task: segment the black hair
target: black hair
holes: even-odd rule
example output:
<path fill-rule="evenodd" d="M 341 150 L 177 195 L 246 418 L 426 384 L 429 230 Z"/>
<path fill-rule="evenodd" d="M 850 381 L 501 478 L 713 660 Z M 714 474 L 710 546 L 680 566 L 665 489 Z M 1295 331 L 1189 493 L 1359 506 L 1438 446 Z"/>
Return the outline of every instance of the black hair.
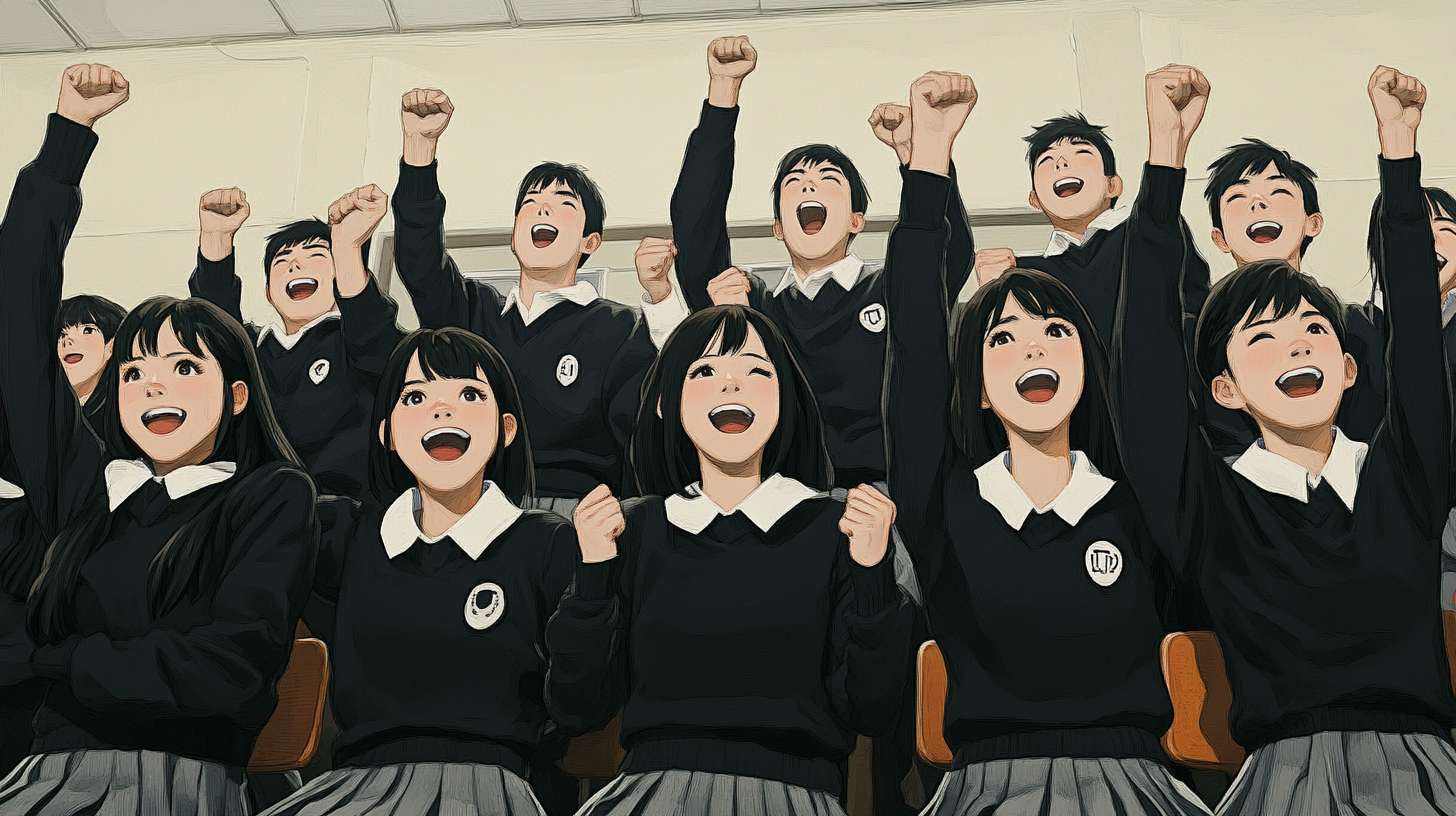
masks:
<path fill-rule="evenodd" d="M 780 192 L 783 181 L 800 166 L 811 168 L 821 165 L 829 165 L 839 169 L 849 187 L 851 208 L 854 213 L 865 213 L 871 199 L 865 182 L 851 159 L 836 147 L 827 144 L 817 143 L 799 147 L 786 154 L 780 161 L 771 191 L 773 212 L 775 221 L 781 218 Z"/>
<path fill-rule="evenodd" d="M 1284 260 L 1260 260 L 1243 265 L 1218 282 L 1211 290 L 1198 319 L 1195 338 L 1195 363 L 1204 388 L 1209 388 L 1216 377 L 1229 370 L 1227 349 L 1230 338 L 1246 323 L 1246 316 L 1257 317 L 1272 305 L 1276 320 L 1296 311 L 1302 299 L 1329 321 L 1341 346 L 1345 346 L 1345 327 L 1342 303 L 1333 291 L 1321 285 L 1312 277 L 1296 270 Z"/>
<path fill-rule="evenodd" d="M 266 282 L 271 278 L 271 266 L 274 259 L 284 249 L 303 245 L 313 241 L 321 241 L 332 249 L 331 242 L 332 234 L 330 225 L 316 217 L 294 222 L 271 234 L 268 238 L 263 257 L 263 264 Z M 364 255 L 367 259 L 367 248 Z"/>
<path fill-rule="evenodd" d="M 778 423 L 763 450 L 761 477 L 779 474 L 819 490 L 830 490 L 834 477 L 825 445 L 821 414 L 809 382 L 792 355 L 781 333 L 764 314 L 741 305 L 722 305 L 695 312 L 674 330 L 646 375 L 636 428 L 631 441 L 631 460 L 639 490 L 643 495 L 671 495 L 702 479 L 699 454 L 682 424 L 682 391 L 690 366 L 712 348 L 723 354 L 736 354 L 745 346 L 750 328 L 758 334 L 777 373 L 780 411 Z"/>
<path fill-rule="evenodd" d="M 518 213 L 527 195 L 533 191 L 540 191 L 556 183 L 564 185 L 574 192 L 581 203 L 585 218 L 582 237 L 603 233 L 605 218 L 605 204 L 601 191 L 582 166 L 545 162 L 531 169 L 522 180 L 517 193 L 514 212 Z M 590 256 L 588 252 L 580 255 L 578 267 L 584 266 Z"/>
<path fill-rule="evenodd" d="M 154 356 L 163 324 L 169 322 L 179 342 L 193 354 L 210 358 L 221 370 L 224 400 L 210 460 L 235 462 L 236 476 L 178 529 L 151 562 L 147 582 L 149 612 L 157 619 L 184 602 L 194 602 L 216 591 L 229 552 L 219 543 L 225 518 L 255 484 L 250 477 L 269 463 L 282 463 L 305 470 L 276 420 L 251 342 L 240 324 L 212 303 L 197 298 L 179 299 L 159 295 L 142 303 L 123 320 L 116 333 L 115 350 L 107 362 L 96 390 L 108 396 L 105 410 L 96 414 L 94 429 L 110 459 L 145 459 L 142 450 L 124 431 L 115 397 L 120 381 L 119 371 L 137 352 Z M 99 495 L 57 534 L 30 597 L 28 629 L 37 644 L 58 642 L 75 633 L 75 595 L 84 563 L 109 536 L 113 522 L 104 495 Z M 249 400 L 240 414 L 233 415 L 234 382 L 245 383 Z"/>
<path fill-rule="evenodd" d="M 1210 210 L 1213 227 L 1223 230 L 1220 201 L 1225 192 L 1241 180 L 1246 174 L 1263 172 L 1272 164 L 1280 175 L 1294 182 L 1302 192 L 1306 216 L 1320 212 L 1316 183 L 1317 175 L 1313 169 L 1293 158 L 1289 152 L 1275 147 L 1259 139 L 1247 138 L 1242 142 L 1230 147 L 1209 165 L 1210 176 L 1206 184 L 1204 195 Z M 1301 258 L 1313 241 L 1313 237 L 1306 237 L 1300 247 Z"/>
<path fill-rule="evenodd" d="M 127 314 L 126 310 L 118 304 L 104 297 L 82 294 L 61 301 L 58 318 L 59 333 L 71 328 L 87 324 L 95 325 L 102 333 L 104 340 L 108 342 L 114 337 L 120 324 Z"/>
<path fill-rule="evenodd" d="M 1372 205 L 1367 237 L 1367 256 L 1370 266 L 1372 281 L 1372 300 L 1375 293 L 1383 284 L 1384 271 L 1381 266 L 1381 240 L 1380 217 L 1383 204 L 1383 193 L 1378 193 Z M 1444 189 L 1435 187 L 1428 187 L 1423 190 L 1428 217 L 1432 219 L 1441 216 L 1456 220 L 1456 197 Z"/>
<path fill-rule="evenodd" d="M 384 367 L 375 395 L 370 437 L 369 460 L 371 486 L 378 497 L 386 499 L 394 497 L 419 484 L 416 476 L 408 469 L 395 451 L 389 449 L 379 438 L 378 429 L 383 422 L 386 439 L 392 433 L 391 416 L 403 392 L 409 364 L 417 357 L 425 379 L 483 379 L 489 384 L 501 416 L 497 430 L 497 446 L 485 464 L 485 475 L 515 504 L 522 507 L 534 492 L 534 467 L 521 399 L 514 379 L 504 359 L 492 345 L 475 334 L 459 328 L 417 329 L 399 342 Z M 511 444 L 505 446 L 506 432 L 504 417 L 508 413 L 516 419 L 516 434 Z"/>
<path fill-rule="evenodd" d="M 956 386 L 952 398 L 952 416 L 961 447 L 977 466 L 1004 452 L 1009 444 L 1004 423 L 991 408 L 982 408 L 986 333 L 1001 320 L 1009 299 L 1013 297 L 1027 313 L 1043 318 L 1055 317 L 1070 323 L 1081 343 L 1084 373 L 1083 392 L 1071 414 L 1070 435 L 1072 449 L 1083 451 L 1102 474 L 1114 479 L 1121 478 L 1122 470 L 1113 432 L 1107 352 L 1084 308 L 1065 285 L 1045 272 L 1012 268 L 990 283 L 979 288 L 967 304 L 957 331 L 955 366 Z"/>
<path fill-rule="evenodd" d="M 1026 157 L 1031 174 L 1035 176 L 1037 162 L 1041 155 L 1063 140 L 1083 141 L 1096 148 L 1102 160 L 1105 177 L 1117 176 L 1115 155 L 1105 132 L 1106 127 L 1090 123 L 1081 112 L 1077 112 L 1055 117 L 1034 128 L 1032 133 L 1023 139 L 1028 145 Z M 1115 207 L 1117 199 L 1113 198 L 1109 204 Z"/>

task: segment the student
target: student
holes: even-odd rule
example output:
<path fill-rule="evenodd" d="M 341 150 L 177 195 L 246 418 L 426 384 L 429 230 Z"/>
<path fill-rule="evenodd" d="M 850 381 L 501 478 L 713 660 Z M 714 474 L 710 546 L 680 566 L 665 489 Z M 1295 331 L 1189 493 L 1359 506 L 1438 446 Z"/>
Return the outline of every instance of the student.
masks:
<path fill-rule="evenodd" d="M 57 351 L 63 363 L 63 368 L 89 421 L 99 404 L 89 402 L 111 353 L 113 337 L 127 311 L 121 306 L 103 297 L 92 295 L 77 295 L 62 301 L 59 314 L 60 333 L 57 342 Z"/>
<path fill-rule="evenodd" d="M 374 498 L 362 503 L 341 499 L 327 503 L 316 589 L 336 612 L 317 628 L 336 633 L 329 641 L 335 711 L 340 730 L 335 742 L 335 769 L 312 781 L 300 792 L 267 813 L 271 816 L 326 812 L 338 816 L 436 813 L 450 809 L 497 814 L 543 814 L 526 782 L 527 760 L 546 729 L 544 628 L 573 574 L 577 556 L 576 536 L 564 517 L 520 507 L 530 494 L 533 472 L 520 399 L 505 361 L 486 342 L 462 329 L 414 331 L 390 357 L 376 394 L 370 459 Z"/>
<path fill-rule="evenodd" d="M 547 684 L 547 706 L 564 731 L 579 733 L 599 727 L 624 706 L 621 742 L 628 752 L 620 775 L 584 807 L 580 815 L 841 814 L 842 769 L 858 733 L 874 735 L 889 725 L 907 677 L 911 608 L 895 588 L 892 562 L 885 556 L 895 507 L 879 492 L 862 484 L 842 503 L 823 492 L 833 483 L 814 395 L 779 332 L 764 315 L 738 305 L 699 310 L 676 329 L 648 377 L 633 446 L 633 463 L 644 498 L 620 504 L 605 485 L 592 492 L 575 511 L 582 563 L 546 633 L 552 662 Z"/>
<path fill-rule="evenodd" d="M 1245 264 L 1214 287 L 1199 319 L 1196 361 L 1201 379 L 1222 405 L 1246 411 L 1260 426 L 1261 439 L 1231 464 L 1212 454 L 1192 420 L 1183 383 L 1188 363 L 1177 333 L 1180 250 L 1178 184 L 1144 189 L 1132 218 L 1150 222 L 1129 247 L 1114 354 L 1116 415 L 1126 471 L 1155 536 L 1185 546 L 1176 561 L 1204 590 L 1232 684 L 1231 732 L 1250 755 L 1219 809 L 1220 814 L 1456 813 L 1456 754 L 1448 740 L 1456 718 L 1438 611 L 1429 601 L 1438 586 L 1439 535 L 1449 507 L 1451 402 L 1442 362 L 1437 276 L 1431 229 L 1422 200 L 1415 138 L 1426 91 L 1415 79 L 1381 66 L 1368 83 L 1381 141 L 1381 248 L 1389 316 L 1387 412 L 1369 444 L 1352 440 L 1335 424 L 1343 393 L 1363 374 L 1345 345 L 1344 311 L 1337 297 L 1283 259 Z"/>
<path fill-rule="evenodd" d="M 51 548 L 29 599 L 28 630 L 36 646 L 31 667 L 49 683 L 30 755 L 0 786 L 0 814 L 242 814 L 246 809 L 241 781 L 254 741 L 273 710 L 300 611 L 312 582 L 317 540 L 313 487 L 276 424 L 249 340 L 234 320 L 207 302 L 159 297 L 144 302 L 121 323 L 97 390 L 107 398 L 95 434 L 81 419 L 77 400 L 54 350 L 65 244 L 80 213 L 79 181 L 97 140 L 90 125 L 126 100 L 130 86 L 106 65 L 78 65 L 67 70 L 39 157 L 19 173 L 0 236 L 0 317 L 0 389 L 20 485 Z"/>
<path fill-rule="evenodd" d="M 927 594 L 927 612 L 950 676 L 944 727 L 956 761 L 925 813 L 934 816 L 973 814 L 1207 814 L 1207 809 L 1169 773 L 1159 739 L 1172 721 L 1172 706 L 1161 674 L 1158 650 L 1170 586 L 1168 566 L 1147 530 L 1131 489 L 1121 480 L 1106 388 L 1107 358 L 1090 319 L 1069 288 L 1044 272 L 1012 269 L 980 288 L 967 304 L 953 357 L 946 342 L 948 307 L 954 296 L 944 278 L 950 149 L 972 105 L 939 103 L 941 79 L 929 74 L 911 86 L 914 148 L 887 254 L 890 357 L 885 389 L 890 480 L 903 512 L 899 520 Z M 1207 97 L 1207 85 L 1196 70 L 1171 65 L 1149 76 L 1150 103 L 1179 116 L 1163 87 L 1188 90 L 1186 113 L 1196 123 Z M 1150 164 L 1144 185 L 1157 185 L 1176 171 Z"/>
<path fill-rule="evenodd" d="M 243 324 L 256 345 L 259 362 L 280 423 L 322 493 L 358 498 L 366 488 L 368 424 L 375 382 L 396 341 L 396 303 L 381 292 L 371 278 L 360 292 L 344 296 L 335 286 L 332 226 L 315 218 L 294 222 L 269 236 L 262 263 L 267 296 L 279 319 L 263 327 L 243 321 L 241 310 L 242 281 L 235 272 L 234 236 L 251 212 L 245 194 L 235 187 L 205 192 L 198 205 L 201 228 L 197 266 L 189 281 L 191 294 L 214 303 Z M 343 314 L 349 307 L 359 319 L 347 328 Z M 360 249 L 367 258 L 367 243 Z"/>
<path fill-rule="evenodd" d="M 577 271 L 601 244 L 605 208 L 600 191 L 581 168 L 548 162 L 530 169 L 518 188 L 511 246 L 520 266 L 520 281 L 504 299 L 486 282 L 466 279 L 445 250 L 444 229 L 445 199 L 437 182 L 436 146 L 455 108 L 442 91 L 415 89 L 403 95 L 401 115 L 405 143 L 396 193 L 396 267 L 412 299 L 422 327 L 461 327 L 480 335 L 503 355 L 516 379 L 531 426 L 537 495 L 532 506 L 569 516 L 577 502 L 599 483 L 622 492 L 629 482 L 627 449 L 643 377 L 656 352 L 648 323 L 627 308 L 603 299 L 589 282 L 576 280 Z"/>
<path fill-rule="evenodd" d="M 0 779 L 29 754 L 33 734 L 31 723 L 42 699 L 44 688 L 29 664 L 33 647 L 26 630 L 25 601 L 40 571 L 48 542 L 42 534 L 19 482 L 20 477 L 9 452 L 9 433 L 2 406 L 0 409 Z"/>

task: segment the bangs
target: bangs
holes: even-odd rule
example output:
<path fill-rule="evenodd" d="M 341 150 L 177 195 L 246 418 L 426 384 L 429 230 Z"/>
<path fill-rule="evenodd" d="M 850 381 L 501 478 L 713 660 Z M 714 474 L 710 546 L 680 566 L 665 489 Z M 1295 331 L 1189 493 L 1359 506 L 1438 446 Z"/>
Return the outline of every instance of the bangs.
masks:
<path fill-rule="evenodd" d="M 156 356 L 163 325 L 170 319 L 172 331 L 180 343 L 192 354 L 209 359 L 215 356 L 206 351 L 203 336 L 203 323 L 197 319 L 196 307 L 188 302 L 166 297 L 151 298 L 139 306 L 124 319 L 118 331 L 119 346 L 128 349 L 128 356 L 121 358 L 121 362 L 131 362 L 142 356 Z"/>
<path fill-rule="evenodd" d="M 1013 297 L 1025 313 L 1044 319 L 1055 317 L 1072 320 L 1077 331 L 1084 335 L 1088 329 L 1076 319 L 1081 310 L 1065 287 L 1048 285 L 1046 276 L 1028 270 L 1012 269 L 990 284 L 981 288 L 967 305 L 962 320 L 975 319 L 980 325 L 976 335 L 978 344 L 1002 320 L 1009 300 Z"/>
<path fill-rule="evenodd" d="M 714 351 L 720 356 L 735 355 L 741 352 L 746 344 L 749 334 L 749 323 L 744 312 L 734 310 L 722 315 L 708 341 L 698 356 L 703 357 Z"/>
<path fill-rule="evenodd" d="M 490 380 L 485 371 L 485 362 L 479 349 L 469 349 L 447 334 L 436 334 L 424 338 L 414 350 L 412 358 L 418 361 L 424 378 L 428 381 L 440 379 L 467 379 L 483 381 Z"/>

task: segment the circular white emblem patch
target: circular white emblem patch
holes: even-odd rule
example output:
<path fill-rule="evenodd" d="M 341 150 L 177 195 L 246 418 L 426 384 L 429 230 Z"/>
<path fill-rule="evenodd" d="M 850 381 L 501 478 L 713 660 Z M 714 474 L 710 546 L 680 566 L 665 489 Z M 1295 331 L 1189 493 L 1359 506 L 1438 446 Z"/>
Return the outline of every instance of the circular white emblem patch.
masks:
<path fill-rule="evenodd" d="M 574 355 L 568 354 L 561 358 L 556 369 L 556 375 L 558 380 L 562 386 L 569 386 L 577 380 L 579 373 L 579 364 L 577 359 Z"/>
<path fill-rule="evenodd" d="M 328 376 L 330 369 L 330 361 L 326 359 L 321 359 L 314 362 L 309 369 L 309 377 L 315 385 L 319 384 Z"/>
<path fill-rule="evenodd" d="M 501 587 L 494 583 L 482 583 L 470 591 L 465 603 L 464 612 L 466 623 L 474 630 L 485 630 L 497 622 L 504 612 L 504 596 Z"/>
<path fill-rule="evenodd" d="M 874 303 L 861 310 L 859 314 L 859 319 L 863 327 L 870 332 L 877 333 L 883 332 L 886 326 L 886 316 L 884 306 L 879 303 Z"/>
<path fill-rule="evenodd" d="M 1099 541 L 1090 545 L 1086 551 L 1085 562 L 1087 571 L 1092 580 L 1100 586 L 1105 587 L 1112 585 L 1120 576 L 1122 569 L 1122 557 L 1119 549 L 1109 542 Z"/>

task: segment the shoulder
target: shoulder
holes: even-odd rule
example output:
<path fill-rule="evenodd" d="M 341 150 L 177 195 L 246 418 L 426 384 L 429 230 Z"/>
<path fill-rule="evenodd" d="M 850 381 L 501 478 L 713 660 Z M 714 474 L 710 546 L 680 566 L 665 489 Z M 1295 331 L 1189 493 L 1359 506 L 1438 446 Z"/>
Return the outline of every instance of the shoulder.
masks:
<path fill-rule="evenodd" d="M 583 307 L 582 319 L 591 323 L 595 326 L 608 327 L 609 330 L 625 336 L 634 330 L 641 318 L 639 312 L 631 307 L 600 296 L 596 299 Z"/>
<path fill-rule="evenodd" d="M 315 514 L 317 499 L 316 489 L 311 477 L 296 466 L 282 461 L 274 461 L 260 465 L 247 474 L 238 476 L 231 493 L 233 505 L 240 511 L 278 512 L 283 507 L 295 509 L 309 517 Z"/>
<path fill-rule="evenodd" d="M 665 503 L 666 498 L 662 496 L 644 496 L 623 500 L 622 505 L 623 515 L 627 520 L 640 522 L 659 517 L 666 519 Z"/>

